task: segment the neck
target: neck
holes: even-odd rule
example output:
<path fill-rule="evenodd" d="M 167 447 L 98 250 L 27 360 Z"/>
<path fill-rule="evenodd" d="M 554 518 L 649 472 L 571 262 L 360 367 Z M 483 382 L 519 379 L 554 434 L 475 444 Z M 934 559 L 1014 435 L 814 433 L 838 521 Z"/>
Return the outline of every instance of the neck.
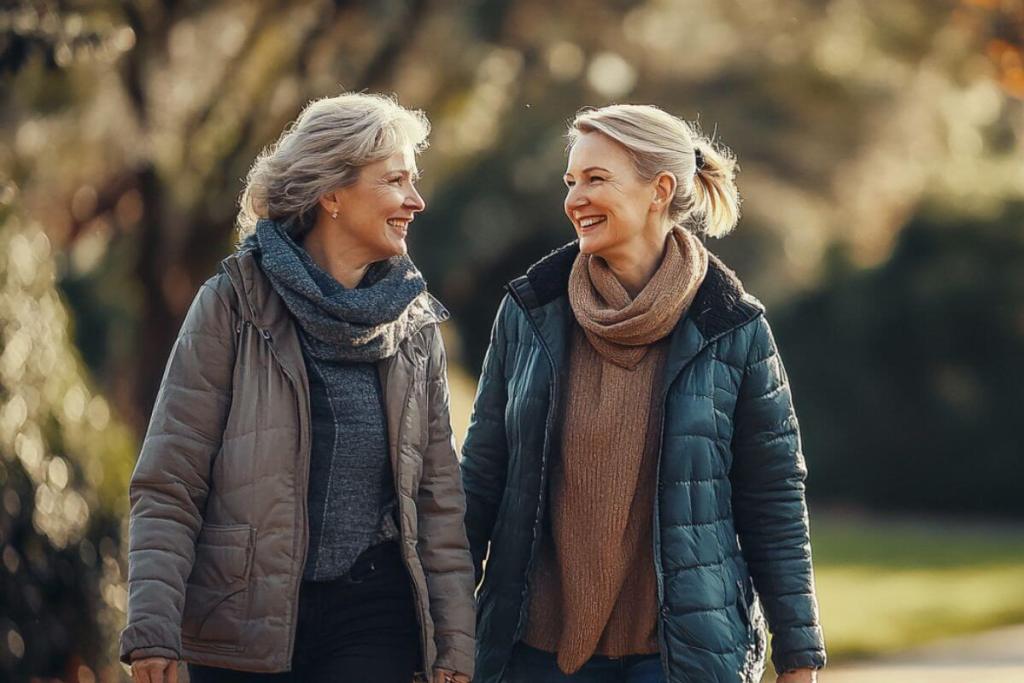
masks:
<path fill-rule="evenodd" d="M 632 299 L 640 293 L 655 274 L 664 256 L 665 239 L 672 226 L 669 222 L 655 229 L 645 230 L 634 240 L 623 245 L 614 252 L 600 255 L 606 262 L 616 278 Z"/>
<path fill-rule="evenodd" d="M 303 239 L 302 245 L 315 263 L 348 289 L 356 288 L 363 278 L 370 265 L 376 261 L 367 251 L 347 238 L 343 232 L 324 225 L 319 220 L 314 227 Z"/>

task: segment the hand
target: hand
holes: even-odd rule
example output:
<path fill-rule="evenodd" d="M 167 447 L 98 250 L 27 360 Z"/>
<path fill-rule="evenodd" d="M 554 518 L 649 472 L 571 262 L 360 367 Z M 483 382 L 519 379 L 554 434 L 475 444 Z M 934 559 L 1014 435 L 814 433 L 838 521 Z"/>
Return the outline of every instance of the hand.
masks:
<path fill-rule="evenodd" d="M 432 683 L 470 683 L 470 679 L 467 675 L 446 669 L 436 668 L 434 670 L 434 675 Z"/>
<path fill-rule="evenodd" d="M 134 683 L 177 683 L 177 677 L 178 661 L 161 657 L 147 657 L 133 660 L 131 664 L 132 679 Z"/>
<path fill-rule="evenodd" d="M 809 668 L 802 668 L 786 672 L 778 676 L 776 683 L 816 683 L 817 679 L 817 670 Z"/>

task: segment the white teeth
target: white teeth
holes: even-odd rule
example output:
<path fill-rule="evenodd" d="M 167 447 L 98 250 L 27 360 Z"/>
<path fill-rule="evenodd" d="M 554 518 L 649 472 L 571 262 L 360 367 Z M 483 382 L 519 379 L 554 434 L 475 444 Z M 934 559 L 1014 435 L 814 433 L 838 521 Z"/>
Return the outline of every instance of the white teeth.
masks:
<path fill-rule="evenodd" d="M 388 219 L 387 223 L 394 227 L 407 228 L 410 221 L 401 219 Z"/>
<path fill-rule="evenodd" d="M 582 228 L 586 228 L 601 222 L 605 220 L 605 216 L 592 216 L 580 219 L 579 223 Z"/>

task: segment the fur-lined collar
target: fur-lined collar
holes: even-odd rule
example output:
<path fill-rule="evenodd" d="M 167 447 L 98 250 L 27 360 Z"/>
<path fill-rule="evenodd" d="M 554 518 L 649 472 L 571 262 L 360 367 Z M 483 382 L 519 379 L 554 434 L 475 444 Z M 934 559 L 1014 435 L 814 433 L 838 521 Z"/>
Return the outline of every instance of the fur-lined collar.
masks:
<path fill-rule="evenodd" d="M 707 274 L 691 306 L 691 316 L 702 336 L 709 340 L 745 323 L 764 312 L 764 307 L 755 297 L 746 293 L 740 280 L 718 257 L 709 252 L 709 260 Z M 513 291 L 527 308 L 539 307 L 567 294 L 567 288 L 570 271 L 579 251 L 578 239 L 555 250 L 531 266 L 524 275 L 509 283 L 508 288 Z"/>

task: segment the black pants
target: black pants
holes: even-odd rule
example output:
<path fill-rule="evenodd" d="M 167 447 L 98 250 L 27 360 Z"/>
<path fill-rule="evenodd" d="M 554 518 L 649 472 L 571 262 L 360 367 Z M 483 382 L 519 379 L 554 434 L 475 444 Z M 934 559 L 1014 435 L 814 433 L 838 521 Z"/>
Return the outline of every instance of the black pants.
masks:
<path fill-rule="evenodd" d="M 329 582 L 302 582 L 297 631 L 291 671 L 277 674 L 258 674 L 194 665 L 188 667 L 190 679 L 193 683 L 275 683 L 310 682 L 365 683 L 371 681 L 383 683 L 410 683 L 416 670 L 421 668 L 419 630 L 410 578 L 401 559 L 397 543 L 386 543 L 369 549 L 360 556 L 345 577 Z"/>

